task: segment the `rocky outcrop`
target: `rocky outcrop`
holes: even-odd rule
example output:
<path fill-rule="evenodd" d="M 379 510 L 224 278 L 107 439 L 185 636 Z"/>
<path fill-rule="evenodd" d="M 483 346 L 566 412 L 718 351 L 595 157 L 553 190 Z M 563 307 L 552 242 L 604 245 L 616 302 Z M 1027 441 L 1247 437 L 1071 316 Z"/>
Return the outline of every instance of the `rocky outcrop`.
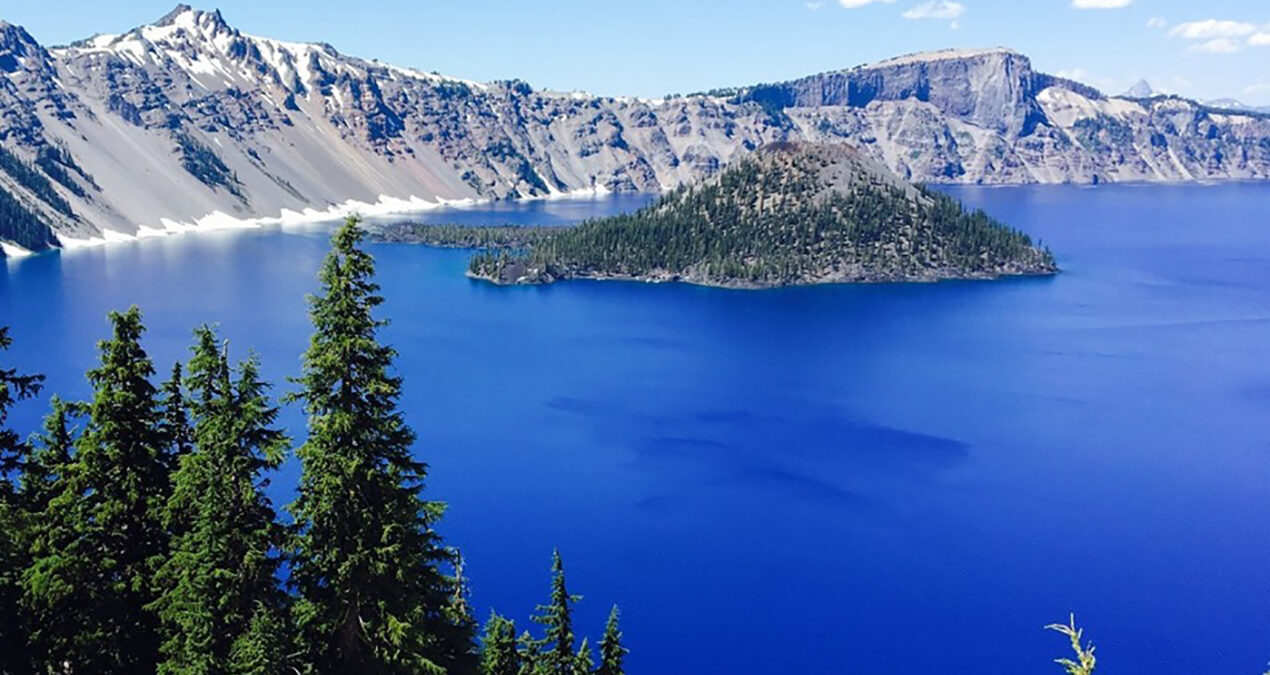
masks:
<path fill-rule="evenodd" d="M 241 219 L 326 208 L 353 200 L 370 203 L 392 198 L 404 206 L 442 199 L 502 199 L 585 190 L 656 191 L 715 174 L 735 158 L 767 143 L 792 140 L 849 143 L 909 180 L 932 182 L 996 183 L 1214 180 L 1270 177 L 1270 116 L 1220 109 L 1177 98 L 1108 98 L 1090 87 L 1033 71 L 1027 57 L 1003 49 L 933 52 L 781 83 L 700 95 L 644 100 L 539 91 L 520 81 L 476 83 L 344 55 L 329 45 L 285 42 L 241 33 L 219 14 L 181 6 L 154 24 L 53 49 L 42 46 L 21 28 L 0 22 L 0 144 L 49 181 L 58 197 L 50 202 L 0 169 L 0 187 L 67 243 L 154 232 L 227 217 Z"/>

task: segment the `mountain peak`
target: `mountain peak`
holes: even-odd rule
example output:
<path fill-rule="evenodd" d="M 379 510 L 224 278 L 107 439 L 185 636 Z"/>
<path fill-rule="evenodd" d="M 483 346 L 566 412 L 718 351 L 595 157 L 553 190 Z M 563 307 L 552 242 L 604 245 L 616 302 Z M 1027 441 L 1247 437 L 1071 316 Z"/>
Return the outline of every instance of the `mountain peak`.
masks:
<path fill-rule="evenodd" d="M 23 27 L 0 20 L 0 72 L 14 72 L 22 63 L 22 59 L 41 56 L 43 49 Z"/>
<path fill-rule="evenodd" d="M 1133 98 L 1149 98 L 1159 93 L 1144 79 L 1141 79 L 1126 91 L 1124 95 Z"/>
<path fill-rule="evenodd" d="M 175 8 L 166 14 L 151 26 L 159 28 L 184 28 L 188 30 L 200 29 L 205 32 L 210 28 L 214 32 L 222 30 L 232 30 L 223 17 L 219 9 L 207 11 L 197 9 L 187 4 L 178 4 Z"/>
<path fill-rule="evenodd" d="M 179 17 L 185 13 L 195 11 L 189 4 L 177 4 L 175 8 L 156 21 L 154 25 L 161 26 L 174 25 Z"/>

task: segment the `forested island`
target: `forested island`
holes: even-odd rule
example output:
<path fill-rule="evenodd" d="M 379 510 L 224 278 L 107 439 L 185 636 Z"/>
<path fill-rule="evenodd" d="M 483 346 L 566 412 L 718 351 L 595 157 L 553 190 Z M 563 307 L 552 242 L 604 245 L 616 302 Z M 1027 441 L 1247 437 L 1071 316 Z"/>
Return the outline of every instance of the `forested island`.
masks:
<path fill-rule="evenodd" d="M 585 222 L 575 227 L 487 227 L 405 224 L 384 227 L 378 237 L 385 240 L 481 249 L 470 261 L 469 276 L 499 284 L 543 284 L 568 279 L 619 279 L 649 281 L 677 281 L 721 287 L 753 288 L 830 283 L 979 279 L 1056 273 L 1057 267 L 1050 252 L 1034 244 L 1026 234 L 1003 225 L 981 211 L 968 211 L 952 197 L 905 182 L 849 146 L 801 143 L 772 145 L 740 160 L 709 181 L 675 190 L 636 212 Z"/>

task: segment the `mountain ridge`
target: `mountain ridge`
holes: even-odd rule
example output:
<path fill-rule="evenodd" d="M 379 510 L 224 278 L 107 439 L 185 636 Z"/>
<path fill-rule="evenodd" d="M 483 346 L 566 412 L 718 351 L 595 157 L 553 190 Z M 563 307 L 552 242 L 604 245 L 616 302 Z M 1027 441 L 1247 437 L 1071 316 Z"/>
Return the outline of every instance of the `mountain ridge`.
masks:
<path fill-rule="evenodd" d="M 1270 118 L 1257 112 L 1218 109 L 1174 96 L 1137 100 L 1106 96 L 1092 87 L 1035 71 L 1026 56 L 1004 48 L 930 51 L 778 83 L 734 88 L 723 94 L 638 99 L 536 90 L 518 79 L 478 83 L 346 55 L 327 44 L 288 42 L 242 33 L 219 14 L 180 5 L 155 23 L 47 49 L 20 27 L 0 22 L 0 146 L 30 166 L 36 186 L 0 170 L 0 191 L 65 246 L 250 222 L 322 218 L 353 207 L 369 211 L 417 210 L 448 201 L 558 196 L 577 192 L 660 191 L 707 177 L 759 146 L 783 141 L 847 142 L 909 181 L 986 184 L 1249 179 L 1270 178 Z M 10 252 L 50 237 L 28 235 L 22 239 L 0 226 Z"/>

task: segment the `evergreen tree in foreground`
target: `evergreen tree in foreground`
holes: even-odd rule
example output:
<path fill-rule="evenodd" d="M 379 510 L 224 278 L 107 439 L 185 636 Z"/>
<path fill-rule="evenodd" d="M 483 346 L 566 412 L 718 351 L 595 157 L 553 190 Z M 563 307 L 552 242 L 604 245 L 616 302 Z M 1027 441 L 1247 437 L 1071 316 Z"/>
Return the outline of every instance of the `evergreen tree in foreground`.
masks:
<path fill-rule="evenodd" d="M 181 455 L 164 513 L 164 524 L 172 534 L 171 552 L 158 571 L 155 582 L 161 594 L 154 606 L 162 621 L 161 674 L 231 672 L 231 662 L 259 673 L 280 672 L 284 638 L 282 629 L 285 600 L 276 576 L 280 561 L 276 553 L 283 544 L 283 531 L 263 490 L 269 481 L 263 475 L 279 466 L 289 443 L 284 433 L 273 428 L 278 412 L 270 403 L 254 357 L 238 365 L 235 375 L 211 328 L 198 328 L 187 380 L 194 389 L 189 401 L 193 426 L 193 449 Z M 179 366 L 166 390 L 167 441 L 175 447 L 189 434 L 178 427 L 185 419 Z"/>
<path fill-rule="evenodd" d="M 60 480 L 65 477 L 72 462 L 74 440 L 69 421 L 76 413 L 76 405 L 63 401 L 58 395 L 52 395 L 50 402 L 50 413 L 45 417 L 43 433 L 37 436 L 20 475 L 19 487 L 21 504 L 30 514 L 39 514 L 45 511 L 61 486 Z"/>
<path fill-rule="evenodd" d="M 611 610 L 599 648 L 601 660 L 600 668 L 596 671 L 597 675 L 624 675 L 623 663 L 628 650 L 621 644 L 622 634 L 619 627 L 619 611 L 616 605 Z"/>
<path fill-rule="evenodd" d="M 87 375 L 95 393 L 87 409 L 87 425 L 75 445 L 74 457 L 44 513 L 38 515 L 39 525 L 33 539 L 31 566 L 23 574 L 24 601 L 34 630 L 31 636 L 45 658 L 41 670 L 83 673 L 147 673 L 155 671 L 158 641 L 157 618 L 147 607 L 153 600 L 152 579 L 154 568 L 167 552 L 167 537 L 159 518 L 169 483 L 150 360 L 139 343 L 143 330 L 140 313 L 135 307 L 124 313 L 112 313 L 113 337 L 100 343 L 100 365 Z"/>
<path fill-rule="evenodd" d="M 189 422 L 187 405 L 183 390 L 181 362 L 176 362 L 173 367 L 170 379 L 163 384 L 160 391 L 161 419 L 161 431 L 166 442 L 165 455 L 169 462 L 171 471 L 175 471 L 179 466 L 180 458 L 191 450 L 193 443 L 191 426 Z"/>
<path fill-rule="evenodd" d="M 481 640 L 481 656 L 480 671 L 482 675 L 521 675 L 522 661 L 518 646 L 514 622 L 495 613 L 491 613 L 491 617 L 486 623 L 485 630 Z"/>
<path fill-rule="evenodd" d="M 18 435 L 7 427 L 7 420 L 10 409 L 17 402 L 38 395 L 43 377 L 30 375 L 19 375 L 16 370 L 0 367 L 0 673 L 25 673 L 29 661 L 25 633 L 26 622 L 19 609 L 20 588 L 19 581 L 20 571 L 27 565 L 26 546 L 28 522 L 13 485 L 8 476 L 19 467 L 27 448 Z M 12 345 L 7 328 L 0 327 L 0 353 Z"/>
<path fill-rule="evenodd" d="M 410 456 L 414 437 L 397 406 L 402 381 L 389 373 L 396 352 L 377 341 L 377 330 L 386 323 L 372 314 L 381 303 L 371 256 L 359 248 L 364 234 L 353 216 L 333 236 L 333 248 L 320 269 L 321 294 L 310 299 L 314 329 L 295 399 L 302 401 L 309 420 L 309 439 L 296 451 L 302 467 L 297 499 L 291 507 L 298 531 L 291 582 L 298 593 L 296 618 L 306 656 L 319 673 L 377 673 L 470 672 L 476 669 L 470 622 L 457 622 L 451 604 L 459 592 L 457 581 L 443 570 L 454 560 L 433 529 L 443 507 L 422 498 L 427 467 Z"/>
<path fill-rule="evenodd" d="M 573 675 L 577 672 L 578 656 L 574 649 L 575 637 L 572 626 L 572 604 L 580 600 L 579 596 L 570 595 L 567 589 L 562 560 L 558 550 L 554 550 L 552 561 L 552 589 L 549 603 L 538 607 L 539 614 L 531 618 L 545 627 L 545 639 L 540 642 L 541 647 L 534 664 L 534 673 L 545 675 Z"/>

